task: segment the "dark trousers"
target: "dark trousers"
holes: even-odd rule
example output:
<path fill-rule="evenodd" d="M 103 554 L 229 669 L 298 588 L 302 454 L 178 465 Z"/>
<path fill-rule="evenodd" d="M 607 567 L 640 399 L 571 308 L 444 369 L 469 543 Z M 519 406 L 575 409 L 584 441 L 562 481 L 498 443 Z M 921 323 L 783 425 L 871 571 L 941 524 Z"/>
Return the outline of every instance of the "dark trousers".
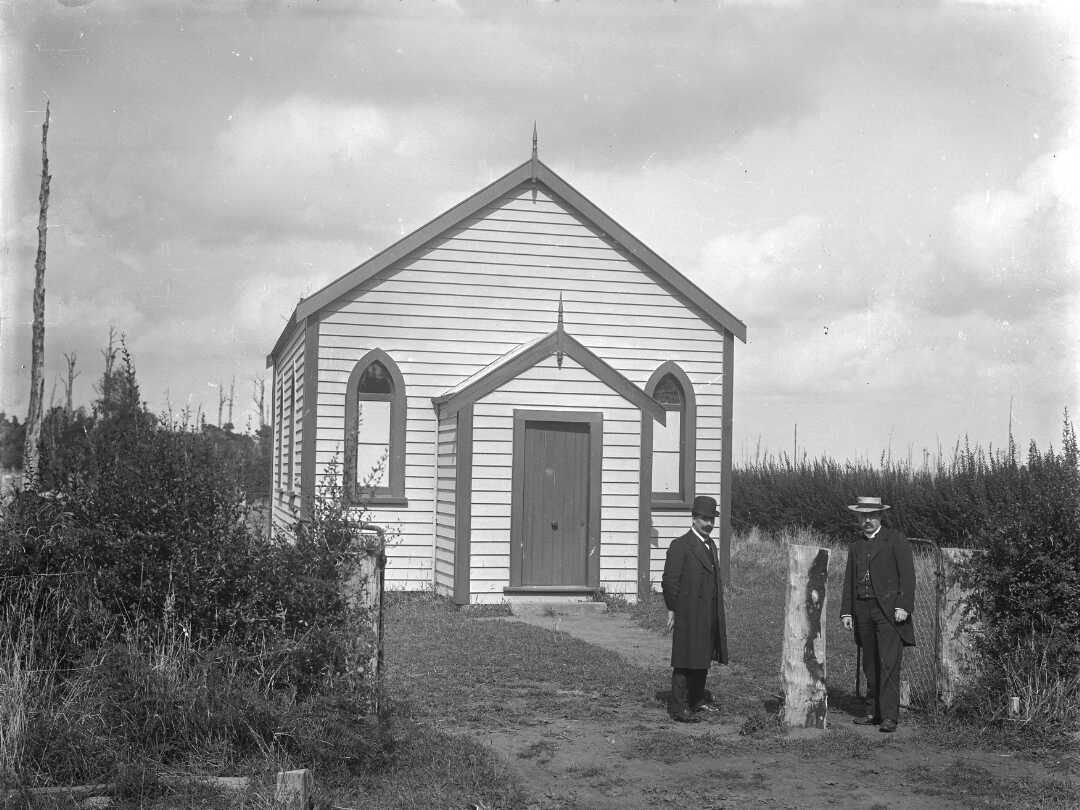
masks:
<path fill-rule="evenodd" d="M 707 692 L 705 688 L 708 669 L 673 668 L 671 687 L 671 698 L 668 706 L 669 714 L 674 715 L 691 711 L 707 702 Z"/>
<path fill-rule="evenodd" d="M 899 720 L 899 693 L 903 643 L 890 617 L 885 616 L 875 599 L 856 599 L 854 620 L 862 653 L 862 667 L 867 683 L 866 712 L 877 718 Z"/>

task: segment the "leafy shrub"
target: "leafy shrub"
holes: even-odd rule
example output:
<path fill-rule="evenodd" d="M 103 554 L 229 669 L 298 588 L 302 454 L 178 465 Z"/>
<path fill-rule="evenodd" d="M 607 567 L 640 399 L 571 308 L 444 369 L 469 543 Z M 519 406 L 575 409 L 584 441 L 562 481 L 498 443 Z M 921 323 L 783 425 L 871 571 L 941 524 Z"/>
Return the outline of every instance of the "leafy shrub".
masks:
<path fill-rule="evenodd" d="M 967 584 L 976 588 L 974 608 L 988 630 L 983 638 L 993 656 L 1011 652 L 1019 639 L 1038 638 L 1046 658 L 1044 664 L 1067 675 L 1080 674 L 1080 457 L 1073 428 L 1066 420 L 1062 451 L 1056 454 L 1052 448 L 1042 455 L 1032 443 L 1026 465 L 1011 468 L 1014 496 L 995 512 L 995 523 L 981 552 L 975 555 L 967 572 Z"/>
<path fill-rule="evenodd" d="M 315 518 L 288 533 L 272 536 L 248 530 L 244 459 L 226 431 L 188 429 L 153 416 L 141 405 L 131 359 L 124 351 L 120 367 L 108 368 L 92 411 L 55 412 L 42 440 L 42 485 L 38 491 L 17 491 L 0 514 L 0 628 L 31 627 L 17 646 L 0 647 L 0 693 L 36 694 L 28 712 L 0 715 L 0 749 L 0 768 L 21 770 L 21 780 L 95 778 L 142 762 L 173 763 L 215 747 L 227 761 L 268 752 L 298 752 L 309 743 L 282 730 L 290 724 L 303 724 L 322 694 L 344 689 L 360 715 L 375 687 L 356 665 L 371 654 L 370 616 L 347 600 L 361 558 L 381 551 L 381 535 L 357 543 L 363 519 L 344 509 L 331 491 L 316 499 Z M 46 679 L 7 684 L 5 672 L 27 672 L 29 661 L 48 672 Z"/>

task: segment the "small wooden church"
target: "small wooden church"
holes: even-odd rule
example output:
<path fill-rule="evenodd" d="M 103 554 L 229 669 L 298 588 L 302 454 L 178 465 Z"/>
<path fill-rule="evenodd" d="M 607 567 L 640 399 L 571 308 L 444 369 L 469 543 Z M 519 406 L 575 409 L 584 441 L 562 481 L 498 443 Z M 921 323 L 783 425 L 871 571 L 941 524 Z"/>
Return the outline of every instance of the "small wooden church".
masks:
<path fill-rule="evenodd" d="M 721 561 L 729 554 L 733 355 L 735 337 L 746 341 L 746 326 L 539 160 L 534 143 L 531 159 L 299 303 L 267 358 L 273 381 L 272 521 L 279 527 L 303 519 L 333 474 L 344 499 L 390 530 L 386 587 L 436 590 L 460 603 L 617 594 L 632 600 L 658 587 L 668 543 L 688 528 L 694 495 L 710 494 L 720 502 L 718 533 Z"/>

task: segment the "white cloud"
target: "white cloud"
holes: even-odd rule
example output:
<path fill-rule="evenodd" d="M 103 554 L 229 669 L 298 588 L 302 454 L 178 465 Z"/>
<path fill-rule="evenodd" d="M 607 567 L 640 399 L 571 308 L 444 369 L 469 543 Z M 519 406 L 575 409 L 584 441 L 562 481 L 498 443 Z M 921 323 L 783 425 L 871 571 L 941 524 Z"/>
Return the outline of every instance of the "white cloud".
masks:
<path fill-rule="evenodd" d="M 1055 307 L 1065 296 L 1080 289 L 1078 224 L 1080 215 L 1078 192 L 1068 178 L 1080 177 L 1080 152 L 1072 148 L 1042 155 L 1029 166 L 1012 188 L 995 188 L 967 194 L 956 203 L 952 212 L 948 242 L 941 258 L 940 277 L 925 289 L 928 308 L 981 309 L 1017 323 L 1042 316 L 1048 307 Z"/>
<path fill-rule="evenodd" d="M 306 176 L 324 175 L 371 158 L 386 145 L 390 137 L 388 122 L 383 112 L 373 106 L 353 104 L 337 104 L 304 96 L 293 96 L 271 107 L 260 107 L 252 102 L 245 103 L 230 116 L 230 122 L 217 138 L 222 165 L 233 172 L 235 180 L 253 184 L 268 179 L 280 184 L 282 172 L 288 177 L 298 172 Z"/>
<path fill-rule="evenodd" d="M 704 246 L 698 269 L 689 271 L 707 288 L 717 292 L 715 280 L 722 279 L 723 293 L 715 295 L 746 321 L 761 326 L 794 316 L 801 317 L 826 310 L 836 305 L 835 290 L 838 269 L 830 264 L 825 245 L 828 239 L 827 227 L 820 217 L 800 213 L 776 227 L 760 232 L 742 231 L 715 237 Z M 852 297 L 845 293 L 842 298 L 848 300 Z"/>

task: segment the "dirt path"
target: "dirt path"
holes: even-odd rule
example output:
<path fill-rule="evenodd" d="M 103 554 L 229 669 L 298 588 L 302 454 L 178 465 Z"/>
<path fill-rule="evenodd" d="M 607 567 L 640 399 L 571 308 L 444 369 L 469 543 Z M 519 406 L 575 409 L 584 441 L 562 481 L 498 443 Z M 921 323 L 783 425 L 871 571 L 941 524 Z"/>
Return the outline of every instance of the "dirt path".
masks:
<path fill-rule="evenodd" d="M 528 810 L 596 810 L 667 807 L 724 808 L 815 808 L 917 810 L 987 807 L 1027 807 L 1025 784 L 1031 784 L 1031 797 L 1046 794 L 1038 782 L 1051 779 L 1079 781 L 1075 762 L 1036 763 L 1001 752 L 943 750 L 922 739 L 917 722 L 905 722 L 894 736 L 852 725 L 848 715 L 834 716 L 831 730 L 791 733 L 779 740 L 772 734 L 745 736 L 739 733 L 747 717 L 723 713 L 695 726 L 671 723 L 658 699 L 617 709 L 600 720 L 541 714 L 527 727 L 500 728 L 487 724 L 466 729 L 475 738 L 489 745 L 518 771 L 537 800 Z M 620 654 L 629 664 L 655 674 L 658 692 L 667 687 L 670 637 L 643 629 L 623 614 L 562 615 L 557 612 L 492 619 L 488 621 L 518 621 L 561 632 Z M 730 667 L 714 667 L 709 686 L 721 691 Z"/>

